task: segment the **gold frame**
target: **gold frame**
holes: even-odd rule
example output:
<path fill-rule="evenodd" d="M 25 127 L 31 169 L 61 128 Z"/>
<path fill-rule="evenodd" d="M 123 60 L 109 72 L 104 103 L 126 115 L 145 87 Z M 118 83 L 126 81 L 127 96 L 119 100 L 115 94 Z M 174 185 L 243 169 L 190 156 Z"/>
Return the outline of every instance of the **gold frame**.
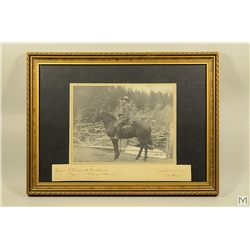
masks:
<path fill-rule="evenodd" d="M 135 196 L 145 196 L 154 195 L 158 196 L 175 195 L 218 195 L 219 189 L 219 52 L 144 52 L 112 53 L 108 52 L 98 53 L 86 53 L 56 52 L 52 53 L 44 52 L 36 52 L 32 53 L 27 53 L 27 195 L 101 195 L 112 196 L 116 195 Z M 82 182 L 78 183 L 74 182 L 39 182 L 39 81 L 39 64 L 139 64 L 207 64 L 207 70 L 207 146 L 207 180 L 204 182 L 108 182 Z"/>

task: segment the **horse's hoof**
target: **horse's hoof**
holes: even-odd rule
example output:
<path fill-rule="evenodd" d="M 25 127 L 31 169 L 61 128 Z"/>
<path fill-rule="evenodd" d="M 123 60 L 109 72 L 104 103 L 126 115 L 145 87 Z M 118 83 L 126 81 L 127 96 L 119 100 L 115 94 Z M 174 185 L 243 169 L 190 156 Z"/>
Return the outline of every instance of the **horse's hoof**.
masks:
<path fill-rule="evenodd" d="M 147 161 L 147 158 L 142 159 L 145 161 Z"/>
<path fill-rule="evenodd" d="M 136 160 L 140 159 L 138 158 L 140 157 L 136 157 Z"/>

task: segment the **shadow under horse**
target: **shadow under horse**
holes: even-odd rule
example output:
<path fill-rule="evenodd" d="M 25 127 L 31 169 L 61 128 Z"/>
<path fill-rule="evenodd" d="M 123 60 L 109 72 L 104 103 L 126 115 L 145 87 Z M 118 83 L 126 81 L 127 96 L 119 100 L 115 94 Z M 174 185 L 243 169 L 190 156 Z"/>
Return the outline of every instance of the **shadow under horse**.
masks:
<path fill-rule="evenodd" d="M 148 145 L 152 145 L 151 131 L 151 127 L 146 124 L 142 121 L 136 120 L 130 125 L 124 125 L 120 130 L 118 135 L 118 139 L 115 139 L 114 137 L 115 135 L 115 124 L 117 123 L 117 119 L 111 114 L 107 112 L 103 111 L 101 111 L 96 115 L 95 120 L 98 121 L 102 120 L 106 129 L 107 134 L 110 138 L 112 142 L 114 149 L 114 158 L 115 160 L 119 158 L 120 154 L 118 143 L 118 140 L 119 139 L 125 139 L 132 138 L 136 137 L 139 141 L 140 145 L 140 149 L 136 158 L 138 160 L 141 156 L 143 149 L 145 149 L 144 161 L 145 160 L 146 161 L 148 157 L 147 153 L 148 147 Z"/>

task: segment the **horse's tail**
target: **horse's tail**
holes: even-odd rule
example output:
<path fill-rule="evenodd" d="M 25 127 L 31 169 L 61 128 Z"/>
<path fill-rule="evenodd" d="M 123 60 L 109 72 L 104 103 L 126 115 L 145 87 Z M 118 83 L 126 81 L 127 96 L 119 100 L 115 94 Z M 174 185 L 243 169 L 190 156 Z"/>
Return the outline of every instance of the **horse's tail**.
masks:
<path fill-rule="evenodd" d="M 151 127 L 149 127 L 149 131 L 148 140 L 148 144 L 152 146 L 153 144 L 151 134 Z"/>

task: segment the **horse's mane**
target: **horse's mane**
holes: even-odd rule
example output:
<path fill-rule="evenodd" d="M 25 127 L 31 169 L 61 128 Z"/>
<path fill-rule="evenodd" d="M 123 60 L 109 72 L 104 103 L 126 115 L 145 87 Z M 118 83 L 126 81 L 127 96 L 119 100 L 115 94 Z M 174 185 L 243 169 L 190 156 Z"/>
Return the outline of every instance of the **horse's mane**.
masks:
<path fill-rule="evenodd" d="M 117 120 L 114 115 L 111 114 L 111 113 L 104 111 L 101 113 L 109 119 L 112 120 L 117 121 Z"/>

